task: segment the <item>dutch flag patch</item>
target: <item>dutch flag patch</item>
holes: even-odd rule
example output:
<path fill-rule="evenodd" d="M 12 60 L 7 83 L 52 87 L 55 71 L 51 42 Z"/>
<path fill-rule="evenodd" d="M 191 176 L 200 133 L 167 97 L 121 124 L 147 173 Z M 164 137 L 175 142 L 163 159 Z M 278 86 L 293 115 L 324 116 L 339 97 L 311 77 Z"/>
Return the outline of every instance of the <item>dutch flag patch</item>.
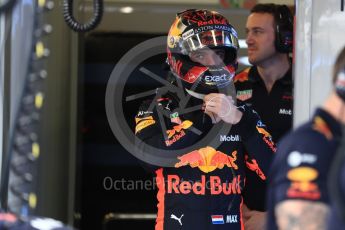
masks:
<path fill-rule="evenodd" d="M 224 220 L 223 215 L 213 215 L 211 216 L 212 222 L 212 224 L 224 224 Z"/>

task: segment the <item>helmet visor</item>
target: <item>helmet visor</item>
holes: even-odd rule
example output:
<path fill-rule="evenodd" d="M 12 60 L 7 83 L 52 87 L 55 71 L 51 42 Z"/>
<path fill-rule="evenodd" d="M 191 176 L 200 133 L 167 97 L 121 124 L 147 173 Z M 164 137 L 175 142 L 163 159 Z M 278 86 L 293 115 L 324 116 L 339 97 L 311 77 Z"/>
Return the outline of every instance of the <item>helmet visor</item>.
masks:
<path fill-rule="evenodd" d="M 220 47 L 226 47 L 233 48 L 237 50 L 239 48 L 238 41 L 237 37 L 231 32 L 228 31 L 212 30 L 207 31 L 196 34 L 195 35 L 194 30 L 189 30 L 182 35 L 182 45 L 181 43 L 182 53 L 186 55 L 193 51 L 195 51 L 205 47 L 211 47 L 209 48 Z"/>

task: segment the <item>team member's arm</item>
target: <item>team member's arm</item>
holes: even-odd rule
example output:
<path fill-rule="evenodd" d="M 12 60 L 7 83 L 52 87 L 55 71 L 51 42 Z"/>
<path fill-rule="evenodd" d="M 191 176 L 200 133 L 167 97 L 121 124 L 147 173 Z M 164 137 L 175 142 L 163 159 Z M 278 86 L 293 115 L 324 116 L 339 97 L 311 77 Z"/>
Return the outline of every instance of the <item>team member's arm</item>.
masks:
<path fill-rule="evenodd" d="M 243 117 L 237 128 L 239 129 L 247 154 L 245 156 L 245 162 L 247 167 L 246 172 L 246 186 L 243 194 L 244 202 L 243 208 L 244 224 L 246 230 L 265 230 L 266 216 L 265 207 L 266 187 L 268 172 L 271 165 L 276 148 L 271 136 L 268 132 L 265 125 L 262 123 L 258 114 L 249 107 L 242 107 L 244 116 Z"/>
<path fill-rule="evenodd" d="M 263 229 L 265 220 L 266 202 L 266 192 L 268 171 L 270 168 L 276 148 L 271 136 L 266 127 L 261 121 L 258 114 L 249 107 L 244 107 L 245 111 L 244 121 L 239 123 L 239 129 L 241 132 L 242 141 L 246 150 L 245 160 L 246 168 L 246 185 L 243 194 L 244 202 L 251 211 L 247 213 L 248 219 L 245 223 L 246 229 L 251 229 L 250 224 L 254 229 Z M 261 225 L 261 228 L 257 227 Z"/>
<path fill-rule="evenodd" d="M 263 230 L 267 229 L 265 228 L 266 218 L 267 212 L 258 211 L 254 210 L 251 210 L 244 204 L 243 203 L 242 210 L 245 230 Z"/>
<path fill-rule="evenodd" d="M 269 215 L 270 221 L 275 218 L 278 229 L 325 229 L 326 218 L 329 212 L 329 208 L 327 204 L 329 199 L 327 189 L 327 176 L 329 169 L 332 155 L 334 151 L 327 140 L 322 134 L 310 131 L 303 131 L 290 135 L 282 141 L 278 148 L 276 158 L 273 163 L 269 181 L 269 196 L 272 200 L 269 204 L 269 210 L 274 215 Z"/>
<path fill-rule="evenodd" d="M 282 202 L 281 202 L 276 206 L 274 211 L 276 216 L 277 221 L 278 229 L 283 230 L 288 230 L 292 229 L 297 230 L 306 230 L 304 229 L 313 230 L 322 230 L 326 229 L 326 220 L 329 213 L 329 206 L 322 202 L 309 201 L 301 200 L 287 200 Z"/>

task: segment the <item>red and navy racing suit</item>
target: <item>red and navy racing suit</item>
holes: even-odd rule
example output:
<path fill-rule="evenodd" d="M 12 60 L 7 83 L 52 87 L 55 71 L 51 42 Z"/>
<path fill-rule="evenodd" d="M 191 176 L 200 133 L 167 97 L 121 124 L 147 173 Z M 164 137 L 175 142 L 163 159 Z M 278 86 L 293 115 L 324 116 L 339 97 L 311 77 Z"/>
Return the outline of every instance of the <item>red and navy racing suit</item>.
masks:
<path fill-rule="evenodd" d="M 285 137 L 279 142 L 278 149 L 273 162 L 269 176 L 268 204 L 268 223 L 267 225 L 269 230 L 277 229 L 277 225 L 274 210 L 277 204 L 286 200 L 293 200 L 295 199 L 316 202 L 322 202 L 329 205 L 329 194 L 327 188 L 328 181 L 327 179 L 331 164 L 337 149 L 341 136 L 341 129 L 340 125 L 332 116 L 322 109 L 317 109 L 311 121 L 303 125 L 296 130 Z"/>
<path fill-rule="evenodd" d="M 237 100 L 244 103 L 248 106 L 251 106 L 260 116 L 263 122 L 267 127 L 269 133 L 272 135 L 274 142 L 278 142 L 280 138 L 288 132 L 292 128 L 293 106 L 293 97 L 292 93 L 293 85 L 291 68 L 286 72 L 284 76 L 275 82 L 270 92 L 268 93 L 264 82 L 258 71 L 256 66 L 251 66 L 253 67 L 247 68 L 235 76 L 234 82 L 237 93 Z M 247 169 L 247 180 L 248 184 L 247 189 L 251 187 L 260 187 L 258 196 L 250 196 L 246 197 L 246 191 L 244 192 L 245 202 L 248 207 L 255 210 L 262 211 L 266 211 L 266 200 L 261 198 L 266 196 L 266 184 L 260 180 L 259 181 L 254 173 Z"/>
<path fill-rule="evenodd" d="M 345 230 L 345 158 L 344 143 L 342 143 L 338 150 L 338 154 L 333 161 L 331 171 L 328 177 L 330 184 L 329 189 L 331 205 L 330 216 L 328 221 L 328 225 L 327 229 L 332 230 Z M 344 141 L 344 136 L 341 140 Z M 344 128 L 343 131 L 344 134 Z"/>
<path fill-rule="evenodd" d="M 189 113 L 182 116 L 177 114 L 175 109 L 178 102 L 169 97 L 159 98 L 159 106 L 170 115 L 164 117 L 167 135 L 165 140 L 162 131 L 161 122 L 158 117 L 157 110 L 148 111 L 149 103 L 144 103 L 139 110 L 136 120 L 136 135 L 146 143 L 160 149 L 171 150 L 181 149 L 201 142 L 201 146 L 183 154 L 176 159 L 175 167 L 155 168 L 156 182 L 158 189 L 158 212 L 156 222 L 156 229 L 233 229 L 244 229 L 241 211 L 243 200 L 242 194 L 245 187 L 245 165 L 255 171 L 262 180 L 266 180 L 266 174 L 275 150 L 275 146 L 265 126 L 259 118 L 256 112 L 245 106 L 238 107 L 243 113 L 241 121 L 237 124 L 232 126 L 230 132 L 223 132 L 221 127 L 230 126 L 222 121 L 212 125 L 211 119 L 200 110 Z M 188 103 L 188 107 L 203 104 L 201 99 L 192 98 Z M 202 138 L 207 138 L 209 132 L 214 132 L 213 139 L 200 142 Z M 255 188 L 247 192 L 256 197 Z"/>

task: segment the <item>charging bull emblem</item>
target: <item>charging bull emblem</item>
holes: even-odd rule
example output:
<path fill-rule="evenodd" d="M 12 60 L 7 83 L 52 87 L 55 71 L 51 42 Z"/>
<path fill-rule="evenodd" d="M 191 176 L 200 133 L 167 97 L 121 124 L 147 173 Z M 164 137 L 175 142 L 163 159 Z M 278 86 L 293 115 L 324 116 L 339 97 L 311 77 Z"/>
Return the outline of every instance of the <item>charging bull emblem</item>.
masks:
<path fill-rule="evenodd" d="M 198 150 L 195 150 L 177 158 L 181 161 L 175 164 L 176 169 L 182 166 L 190 165 L 193 168 L 198 167 L 202 171 L 206 173 L 213 171 L 218 168 L 218 169 L 222 169 L 225 165 L 230 168 L 239 169 L 235 161 L 237 160 L 237 151 L 232 152 L 231 156 L 216 150 L 214 148 L 207 146 L 209 147 L 202 148 Z"/>

